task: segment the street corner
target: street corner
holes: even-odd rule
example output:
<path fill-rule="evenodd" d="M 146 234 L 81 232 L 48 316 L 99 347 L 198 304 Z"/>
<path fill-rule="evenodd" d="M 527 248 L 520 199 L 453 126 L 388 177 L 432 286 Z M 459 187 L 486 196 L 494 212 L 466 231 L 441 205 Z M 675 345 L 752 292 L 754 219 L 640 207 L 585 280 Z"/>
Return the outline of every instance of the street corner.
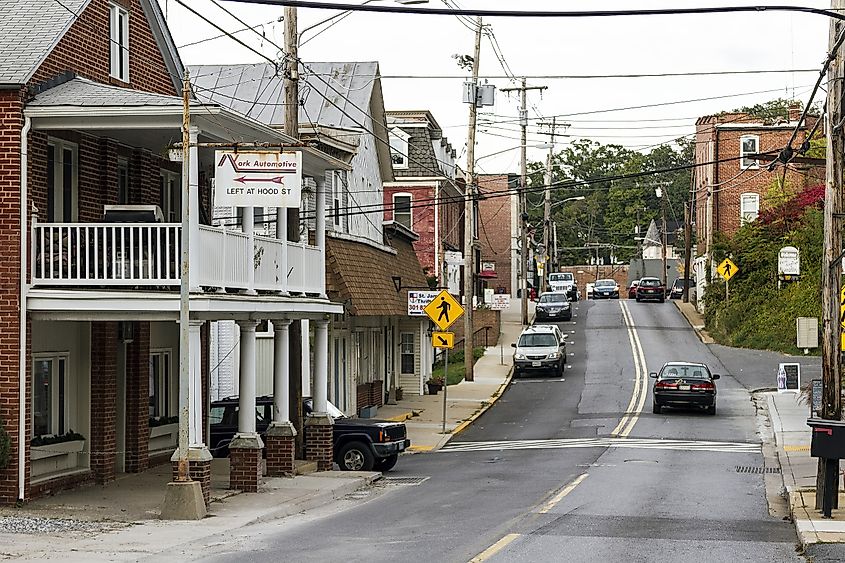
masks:
<path fill-rule="evenodd" d="M 817 544 L 845 544 L 845 494 L 839 494 L 839 508 L 832 511 L 832 517 L 828 519 L 822 517 L 821 512 L 815 508 L 816 490 L 811 488 L 806 488 L 799 490 L 790 491 L 788 495 L 791 516 L 794 523 L 798 539 L 805 553 Z"/>

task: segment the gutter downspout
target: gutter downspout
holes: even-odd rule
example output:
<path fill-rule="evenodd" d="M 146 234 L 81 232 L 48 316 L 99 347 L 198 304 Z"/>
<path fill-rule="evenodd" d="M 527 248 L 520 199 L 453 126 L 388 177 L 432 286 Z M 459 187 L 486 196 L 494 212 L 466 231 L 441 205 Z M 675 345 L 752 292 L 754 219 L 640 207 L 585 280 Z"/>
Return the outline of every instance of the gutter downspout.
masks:
<path fill-rule="evenodd" d="M 21 230 L 20 243 L 20 292 L 19 315 L 19 418 L 18 453 L 18 499 L 21 503 L 25 497 L 25 479 L 26 475 L 25 454 L 26 428 L 26 372 L 27 310 L 28 234 L 28 143 L 27 139 L 31 126 L 31 118 L 24 115 L 24 125 L 21 131 L 20 176 L 20 226 Z"/>

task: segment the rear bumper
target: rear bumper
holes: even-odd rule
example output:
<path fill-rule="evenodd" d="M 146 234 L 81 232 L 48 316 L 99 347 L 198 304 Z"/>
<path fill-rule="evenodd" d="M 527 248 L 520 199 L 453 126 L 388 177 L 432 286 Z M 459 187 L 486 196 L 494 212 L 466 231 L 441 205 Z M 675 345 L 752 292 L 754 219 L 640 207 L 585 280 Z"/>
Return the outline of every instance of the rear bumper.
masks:
<path fill-rule="evenodd" d="M 657 301 L 665 299 L 665 293 L 644 293 L 638 292 L 635 297 L 641 301 Z"/>
<path fill-rule="evenodd" d="M 706 407 L 715 405 L 716 396 L 714 393 L 698 392 L 668 391 L 662 392 L 653 392 L 653 399 L 657 405 L 689 405 Z"/>
<path fill-rule="evenodd" d="M 386 443 L 374 443 L 373 447 L 377 456 L 382 457 L 388 457 L 388 456 L 400 453 L 410 447 L 410 439 L 407 439 Z"/>

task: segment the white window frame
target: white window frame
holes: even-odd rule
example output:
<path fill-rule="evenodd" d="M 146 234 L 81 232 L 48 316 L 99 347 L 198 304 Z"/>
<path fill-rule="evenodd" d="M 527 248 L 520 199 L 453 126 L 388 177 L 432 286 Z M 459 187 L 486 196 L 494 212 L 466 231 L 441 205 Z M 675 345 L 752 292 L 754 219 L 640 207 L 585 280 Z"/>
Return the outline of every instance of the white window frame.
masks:
<path fill-rule="evenodd" d="M 748 192 L 740 194 L 740 214 L 741 226 L 756 220 L 759 215 L 760 203 L 760 195 L 753 192 Z M 750 208 L 746 206 L 746 198 L 754 201 Z"/>
<path fill-rule="evenodd" d="M 174 373 L 174 369 L 172 349 L 151 349 L 149 355 L 149 396 L 151 401 L 155 400 L 155 405 L 150 404 L 149 417 L 154 418 L 170 417 L 178 415 L 178 374 Z M 153 370 L 155 362 L 164 360 L 167 367 L 166 371 L 159 371 L 158 381 L 154 381 Z"/>
<path fill-rule="evenodd" d="M 395 169 L 409 169 L 409 143 L 410 135 L 398 128 L 394 128 L 389 131 L 389 141 L 392 167 Z"/>
<path fill-rule="evenodd" d="M 123 7 L 116 4 L 110 4 L 110 76 L 123 82 L 129 83 L 129 11 Z"/>
<path fill-rule="evenodd" d="M 165 223 L 177 223 L 181 222 L 181 174 L 160 168 L 160 204 Z"/>
<path fill-rule="evenodd" d="M 78 155 L 78 146 L 74 143 L 55 138 L 48 138 L 48 146 L 53 148 L 53 184 L 48 186 L 48 200 L 52 198 L 53 209 L 51 215 L 48 203 L 47 216 L 47 222 L 76 222 L 78 218 L 78 178 L 79 174 Z M 65 201 L 65 152 L 69 152 L 71 157 L 70 202 Z"/>
<path fill-rule="evenodd" d="M 39 436 L 51 436 L 64 434 L 70 431 L 71 426 L 70 408 L 71 404 L 70 398 L 73 392 L 72 381 L 70 370 L 70 357 L 68 352 L 33 353 L 32 360 L 33 388 L 31 404 L 32 432 L 32 438 Z M 50 377 L 50 417 L 48 433 L 36 434 L 35 418 L 37 394 L 35 388 L 36 363 L 46 361 L 52 362 Z M 63 364 L 64 368 L 63 375 L 58 367 Z"/>
<path fill-rule="evenodd" d="M 393 221 L 396 223 L 401 224 L 412 230 L 414 225 L 413 216 L 413 194 L 406 192 L 397 192 L 392 195 L 392 199 L 393 205 L 392 204 Z M 396 199 L 399 197 L 408 197 L 408 208 L 407 212 L 401 212 L 402 215 L 408 214 L 408 221 L 407 225 L 401 221 L 397 219 L 397 206 Z"/>
<path fill-rule="evenodd" d="M 759 169 L 759 161 L 746 158 L 745 155 L 759 153 L 760 145 L 760 137 L 757 135 L 744 135 L 740 137 L 739 149 L 740 147 L 740 168 L 744 170 L 747 169 Z M 753 140 L 755 144 L 755 149 L 752 151 L 745 151 L 744 146 L 745 142 L 749 140 Z"/>
<path fill-rule="evenodd" d="M 412 375 L 415 373 L 416 361 L 416 352 L 415 348 L 416 340 L 416 333 L 412 332 L 401 332 L 399 342 L 400 360 L 399 362 L 400 374 L 405 375 Z M 403 361 L 405 356 L 409 356 L 412 358 L 411 371 L 405 371 Z"/>

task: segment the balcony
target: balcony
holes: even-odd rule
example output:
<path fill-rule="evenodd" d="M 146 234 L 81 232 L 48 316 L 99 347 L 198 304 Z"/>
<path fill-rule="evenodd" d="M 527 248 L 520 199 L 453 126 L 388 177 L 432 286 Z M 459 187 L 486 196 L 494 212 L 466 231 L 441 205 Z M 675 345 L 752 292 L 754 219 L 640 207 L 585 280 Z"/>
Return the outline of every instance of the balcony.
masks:
<path fill-rule="evenodd" d="M 181 282 L 179 269 L 181 225 L 166 223 L 33 223 L 32 230 L 31 278 L 33 287 L 141 287 L 176 290 Z M 297 294 L 325 294 L 324 261 L 319 247 L 255 235 L 251 253 L 249 236 L 239 231 L 200 225 L 198 245 L 192 253 L 191 263 L 197 286 L 213 290 L 285 292 Z"/>

